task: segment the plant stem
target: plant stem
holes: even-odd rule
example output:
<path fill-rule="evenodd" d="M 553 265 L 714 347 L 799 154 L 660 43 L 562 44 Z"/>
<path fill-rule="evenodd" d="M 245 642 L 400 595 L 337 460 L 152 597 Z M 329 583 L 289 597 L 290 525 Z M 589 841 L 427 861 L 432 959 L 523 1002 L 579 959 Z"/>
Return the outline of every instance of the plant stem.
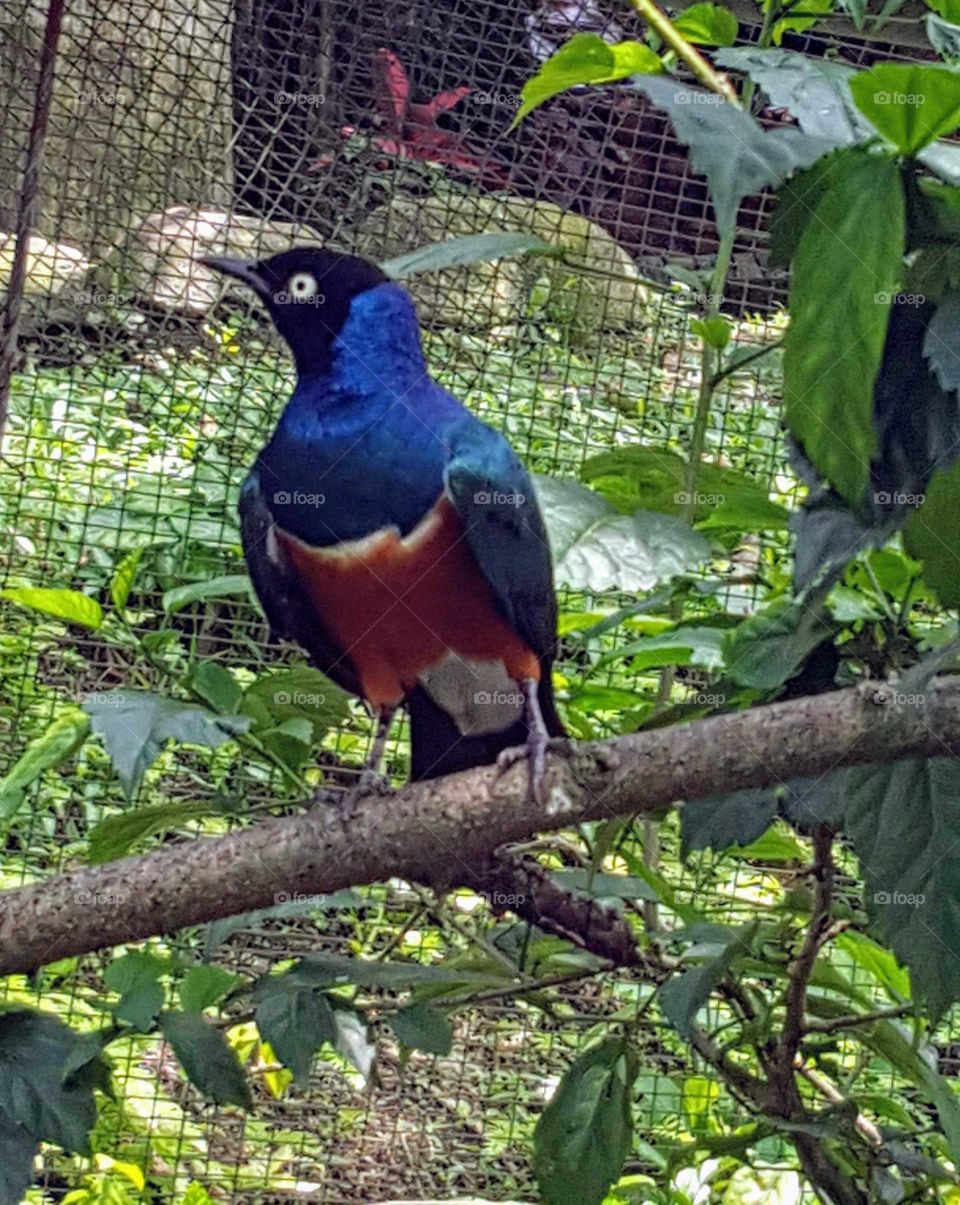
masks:
<path fill-rule="evenodd" d="M 629 0 L 635 10 L 676 54 L 704 85 L 721 96 L 735 107 L 740 108 L 741 103 L 736 91 L 726 76 L 716 70 L 693 45 L 688 42 L 675 28 L 665 13 L 651 0 Z"/>

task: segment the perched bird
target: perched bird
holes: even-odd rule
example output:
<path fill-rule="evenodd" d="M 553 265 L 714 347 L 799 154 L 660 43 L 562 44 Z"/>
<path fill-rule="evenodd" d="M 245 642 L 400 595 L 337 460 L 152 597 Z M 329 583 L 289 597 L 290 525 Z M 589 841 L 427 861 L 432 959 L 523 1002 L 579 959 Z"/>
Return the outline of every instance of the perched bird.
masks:
<path fill-rule="evenodd" d="M 200 262 L 249 286 L 264 304 L 295 357 L 298 382 L 270 441 L 259 455 L 241 490 L 240 508 L 242 537 L 249 573 L 276 634 L 299 642 L 320 670 L 368 703 L 378 720 L 367 769 L 377 772 L 394 711 L 405 702 L 411 719 L 412 779 L 420 780 L 495 761 L 504 750 L 523 746 L 530 761 L 531 791 L 541 798 L 548 740 L 563 733 L 552 691 L 551 670 L 556 638 L 556 607 L 547 537 L 531 479 L 505 438 L 479 420 L 431 378 L 425 363 L 415 307 L 407 291 L 363 259 L 318 248 L 295 248 L 257 263 L 209 256 Z"/>

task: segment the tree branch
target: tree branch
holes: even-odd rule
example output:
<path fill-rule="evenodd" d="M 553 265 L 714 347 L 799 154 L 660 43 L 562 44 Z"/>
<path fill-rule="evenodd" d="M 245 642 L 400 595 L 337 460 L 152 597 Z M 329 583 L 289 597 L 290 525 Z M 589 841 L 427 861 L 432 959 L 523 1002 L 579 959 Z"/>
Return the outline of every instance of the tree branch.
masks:
<path fill-rule="evenodd" d="M 548 799 L 540 806 L 528 798 L 525 768 L 518 766 L 502 775 L 496 767 L 482 767 L 443 779 L 408 786 L 388 801 L 375 796 L 347 816 L 321 806 L 305 814 L 263 821 L 223 837 L 194 839 L 105 865 L 79 869 L 0 895 L 0 974 L 31 971 L 46 963 L 272 905 L 279 895 L 318 895 L 395 876 L 443 888 L 472 878 L 499 846 L 586 821 L 633 813 L 652 815 L 677 802 L 753 786 L 775 785 L 795 777 L 820 775 L 840 766 L 892 761 L 909 756 L 955 756 L 960 754 L 960 683 L 947 680 L 930 688 L 919 706 L 899 706 L 871 684 L 583 746 L 571 756 L 551 755 L 548 773 Z"/>

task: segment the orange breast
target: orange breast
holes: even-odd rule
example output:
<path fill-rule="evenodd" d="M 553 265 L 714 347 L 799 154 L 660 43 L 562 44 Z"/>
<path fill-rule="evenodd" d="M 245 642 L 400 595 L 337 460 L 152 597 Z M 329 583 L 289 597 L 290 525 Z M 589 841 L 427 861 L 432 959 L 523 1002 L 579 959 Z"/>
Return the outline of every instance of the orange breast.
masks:
<path fill-rule="evenodd" d="M 405 539 L 391 528 L 348 544 L 317 550 L 278 528 L 278 540 L 314 606 L 320 622 L 349 657 L 357 671 L 365 698 L 374 706 L 395 705 L 410 691 L 423 671 L 436 665 L 451 651 L 469 660 L 502 660 L 510 678 L 539 680 L 539 660 L 497 611 L 492 590 L 477 565 L 452 504 L 444 496 Z"/>

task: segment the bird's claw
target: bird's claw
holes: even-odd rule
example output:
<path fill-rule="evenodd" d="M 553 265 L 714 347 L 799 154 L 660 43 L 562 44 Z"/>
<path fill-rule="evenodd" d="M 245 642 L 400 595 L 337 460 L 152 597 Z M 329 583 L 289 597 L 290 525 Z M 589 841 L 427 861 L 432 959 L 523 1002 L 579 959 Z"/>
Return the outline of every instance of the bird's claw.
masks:
<path fill-rule="evenodd" d="M 528 798 L 539 805 L 545 805 L 549 794 L 546 785 L 546 759 L 548 751 L 558 753 L 563 756 L 569 756 L 573 748 L 573 743 L 566 737 L 546 737 L 532 732 L 526 745 L 501 750 L 496 763 L 501 776 L 520 761 L 527 761 L 529 766 L 529 785 Z"/>

